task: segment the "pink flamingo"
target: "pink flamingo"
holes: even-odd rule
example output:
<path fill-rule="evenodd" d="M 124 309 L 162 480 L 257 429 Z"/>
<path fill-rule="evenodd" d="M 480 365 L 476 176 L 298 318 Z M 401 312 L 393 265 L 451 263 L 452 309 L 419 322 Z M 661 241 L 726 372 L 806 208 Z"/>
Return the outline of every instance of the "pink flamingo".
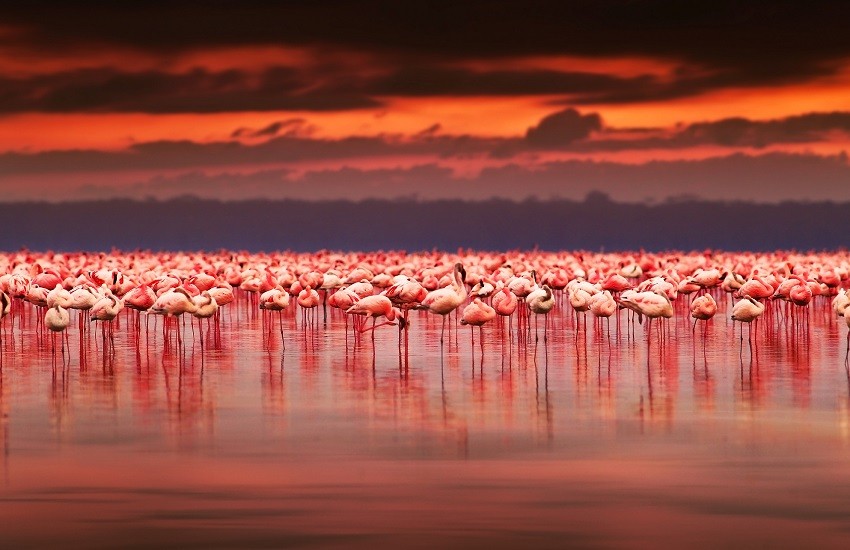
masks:
<path fill-rule="evenodd" d="M 204 348 L 204 338 L 202 320 L 211 318 L 215 315 L 219 307 L 217 303 L 208 290 L 204 290 L 199 295 L 192 298 L 194 309 L 191 313 L 198 320 L 199 330 L 199 335 L 201 348 L 202 352 Z"/>
<path fill-rule="evenodd" d="M 261 310 L 274 311 L 278 313 L 279 328 L 282 346 L 285 351 L 285 344 L 283 326 L 283 318 L 282 311 L 287 308 L 290 302 L 290 295 L 280 287 L 276 287 L 261 294 L 259 306 Z"/>
<path fill-rule="evenodd" d="M 123 302 L 117 298 L 110 292 L 106 290 L 107 294 L 98 300 L 91 308 L 91 322 L 98 321 L 104 321 L 108 323 L 108 331 L 111 341 L 114 337 L 113 326 L 112 322 L 118 315 L 123 308 Z M 106 331 L 103 332 L 104 343 L 105 345 Z"/>
<path fill-rule="evenodd" d="M 157 297 L 155 293 L 147 283 L 134 288 L 126 293 L 123 298 L 125 306 L 137 312 L 143 312 L 151 308 L 156 301 Z M 136 331 L 140 331 L 140 322 L 141 316 L 137 313 L 136 316 Z M 146 316 L 146 332 L 148 320 Z"/>
<path fill-rule="evenodd" d="M 375 295 L 359 299 L 351 307 L 346 310 L 347 314 L 359 315 L 368 318 L 372 318 L 372 328 L 361 328 L 360 332 L 372 331 L 372 337 L 373 345 L 375 339 L 374 330 L 380 326 L 402 324 L 405 322 L 401 318 L 401 313 L 398 309 L 394 308 L 390 299 L 385 296 Z M 388 320 L 380 324 L 376 324 L 377 318 L 384 317 Z"/>
<path fill-rule="evenodd" d="M 610 317 L 616 313 L 617 309 L 617 304 L 610 290 L 603 290 L 603 291 L 595 294 L 590 298 L 589 305 L 589 310 L 598 319 L 605 318 L 608 325 L 608 335 L 610 338 Z"/>
<path fill-rule="evenodd" d="M 528 306 L 530 311 L 536 315 L 544 315 L 544 342 L 548 342 L 548 314 L 553 308 L 555 304 L 554 296 L 551 289 L 547 284 L 542 287 L 535 284 L 534 288 L 526 297 L 525 301 Z M 538 338 L 537 331 L 537 317 L 535 317 L 535 342 Z"/>
<path fill-rule="evenodd" d="M 442 347 L 444 340 L 445 328 L 447 315 L 458 308 L 467 299 L 467 291 L 464 282 L 465 272 L 461 263 L 456 263 L 453 270 L 453 276 L 452 285 L 434 290 L 428 293 L 422 301 L 420 307 L 436 314 L 441 315 L 443 319 L 440 342 Z"/>
<path fill-rule="evenodd" d="M 731 319 L 738 322 L 748 324 L 748 340 L 752 343 L 752 334 L 751 323 L 760 317 L 764 313 L 765 305 L 749 295 L 746 295 L 734 305 L 732 310 Z M 743 324 L 741 330 L 741 344 L 743 341 Z"/>
<path fill-rule="evenodd" d="M 494 309 L 497 315 L 508 318 L 508 335 L 512 342 L 512 314 L 516 311 L 518 304 L 518 297 L 510 291 L 507 287 L 502 287 L 499 291 L 494 294 L 491 300 Z"/>
<path fill-rule="evenodd" d="M 44 319 L 45 326 L 52 332 L 53 350 L 55 354 L 55 337 L 56 333 L 63 333 L 61 337 L 62 347 L 62 353 L 64 358 L 65 346 L 65 341 L 67 337 L 65 330 L 70 324 L 70 316 L 67 309 L 58 304 L 56 304 L 47 310 Z"/>
<path fill-rule="evenodd" d="M 690 305 L 691 317 L 695 319 L 691 333 L 695 332 L 695 328 L 698 320 L 707 321 L 714 317 L 717 312 L 717 304 L 713 297 L 709 294 L 704 294 L 694 299 Z M 705 330 L 707 330 L 707 322 L 706 324 Z"/>
<path fill-rule="evenodd" d="M 483 325 L 496 317 L 496 312 L 494 308 L 483 302 L 480 298 L 476 297 L 473 301 L 465 307 L 462 313 L 461 325 L 469 325 L 471 332 L 471 345 L 474 346 L 474 326 L 479 327 L 481 353 L 484 349 L 483 334 Z"/>
<path fill-rule="evenodd" d="M 661 318 L 672 318 L 674 313 L 671 300 L 665 292 L 661 290 L 656 290 L 652 291 L 648 291 L 629 293 L 624 293 L 618 301 L 619 304 L 638 313 L 638 320 L 642 323 L 643 316 L 646 316 L 648 320 L 648 327 L 652 319 Z M 646 334 L 650 334 L 649 327 Z"/>
<path fill-rule="evenodd" d="M 302 316 L 304 329 L 306 334 L 307 313 L 318 307 L 320 300 L 318 292 L 308 285 L 298 293 L 296 300 L 298 304 L 302 309 Z"/>

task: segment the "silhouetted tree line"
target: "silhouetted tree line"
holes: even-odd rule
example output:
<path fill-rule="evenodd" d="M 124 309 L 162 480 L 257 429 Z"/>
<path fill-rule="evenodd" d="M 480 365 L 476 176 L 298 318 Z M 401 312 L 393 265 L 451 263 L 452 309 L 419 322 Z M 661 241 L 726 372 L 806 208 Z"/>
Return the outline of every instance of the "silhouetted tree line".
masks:
<path fill-rule="evenodd" d="M 685 198 L 655 205 L 615 203 L 602 193 L 591 193 L 584 201 L 550 200 L 464 202 L 457 200 L 422 202 L 413 200 L 348 202 L 262 201 L 224 202 L 186 197 L 165 201 L 116 200 L 66 203 L 0 203 L 0 249 L 13 250 L 23 247 L 38 250 L 90 250 L 142 248 L 160 250 L 229 248 L 250 250 L 385 249 L 423 250 L 436 248 L 450 250 L 465 247 L 494 250 L 507 249 L 552 249 L 618 250 L 643 248 L 648 250 L 720 248 L 732 250 L 831 249 L 845 247 L 850 239 L 847 228 L 850 203 L 802 203 L 754 204 L 735 202 L 709 202 Z"/>

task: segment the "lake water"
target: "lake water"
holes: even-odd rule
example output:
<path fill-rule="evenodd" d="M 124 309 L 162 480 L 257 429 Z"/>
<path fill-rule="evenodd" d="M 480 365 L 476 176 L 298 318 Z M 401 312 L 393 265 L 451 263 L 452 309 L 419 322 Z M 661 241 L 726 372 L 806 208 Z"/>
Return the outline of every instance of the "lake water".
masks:
<path fill-rule="evenodd" d="M 399 352 L 397 328 L 383 327 L 357 341 L 346 333 L 342 315 L 334 310 L 318 330 L 304 331 L 300 311 L 283 314 L 286 348 L 282 350 L 276 315 L 263 317 L 242 297 L 223 312 L 218 330 L 206 327 L 204 351 L 187 321 L 181 342 L 163 334 L 161 317 L 138 333 L 128 312 L 121 316 L 111 348 L 105 348 L 99 327 L 81 337 L 75 319 L 64 358 L 36 328 L 36 312 L 29 304 L 3 323 L 0 387 L 0 533 L 4 547 L 332 548 L 394 546 L 420 548 L 450 547 L 627 548 L 690 547 L 845 548 L 850 540 L 850 387 L 845 359 L 845 325 L 832 318 L 827 299 L 815 299 L 806 324 L 774 303 L 755 331 L 752 346 L 730 325 L 728 298 L 720 298 L 721 311 L 707 328 L 693 331 L 682 302 L 675 318 L 662 329 L 630 324 L 624 312 L 609 327 L 578 323 L 567 305 L 551 313 L 547 341 L 535 341 L 533 324 L 520 339 L 503 337 L 498 324 L 485 328 L 482 354 L 477 329 L 473 348 L 468 327 L 452 330 L 440 350 L 440 318 L 413 311 L 407 358 Z"/>

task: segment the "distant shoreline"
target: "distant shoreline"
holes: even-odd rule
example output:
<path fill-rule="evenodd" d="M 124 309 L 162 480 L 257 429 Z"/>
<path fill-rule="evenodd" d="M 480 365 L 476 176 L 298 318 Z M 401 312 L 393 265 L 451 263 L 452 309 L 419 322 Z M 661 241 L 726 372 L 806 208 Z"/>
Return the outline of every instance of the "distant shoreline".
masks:
<path fill-rule="evenodd" d="M 0 203 L 0 249 L 65 250 L 151 249 L 160 250 L 212 250 L 224 248 L 253 251 L 289 249 L 299 251 L 326 249 L 351 250 L 403 249 L 407 250 L 454 249 L 465 247 L 490 250 L 531 249 L 638 250 L 691 250 L 709 248 L 762 251 L 778 249 L 827 250 L 848 247 L 847 219 L 850 214 L 850 203 L 818 202 L 785 202 L 774 204 L 709 201 L 685 198 L 654 204 L 617 203 L 601 193 L 591 193 L 584 201 L 562 200 L 527 200 L 519 202 L 499 199 L 472 202 L 459 200 L 419 201 L 413 199 L 348 201 L 250 200 L 234 202 L 187 197 L 164 200 L 117 199 L 58 203 L 38 202 Z"/>

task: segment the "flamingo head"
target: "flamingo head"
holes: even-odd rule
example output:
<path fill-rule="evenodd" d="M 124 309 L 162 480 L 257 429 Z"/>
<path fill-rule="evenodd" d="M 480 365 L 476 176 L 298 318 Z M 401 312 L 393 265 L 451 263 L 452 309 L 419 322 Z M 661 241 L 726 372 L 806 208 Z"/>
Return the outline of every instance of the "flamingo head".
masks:
<path fill-rule="evenodd" d="M 409 326 L 409 322 L 403 317 L 401 311 L 396 308 L 392 309 L 394 317 L 397 321 L 398 325 L 400 331 L 403 330 Z"/>
<path fill-rule="evenodd" d="M 394 321 L 399 318 L 401 317 L 401 313 L 399 309 L 395 307 L 391 307 L 387 313 L 385 315 L 388 321 Z"/>

